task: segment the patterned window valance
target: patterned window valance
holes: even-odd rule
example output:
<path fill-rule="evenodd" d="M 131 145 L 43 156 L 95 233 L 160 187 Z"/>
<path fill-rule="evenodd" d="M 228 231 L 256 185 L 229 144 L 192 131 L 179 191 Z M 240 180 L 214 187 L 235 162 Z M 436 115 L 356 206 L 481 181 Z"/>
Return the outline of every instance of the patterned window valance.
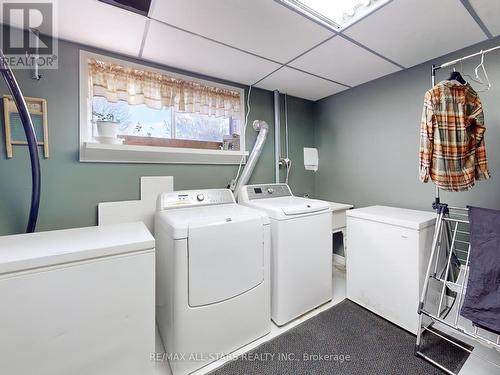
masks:
<path fill-rule="evenodd" d="M 179 111 L 190 113 L 199 113 L 219 117 L 228 117 L 237 115 L 240 111 L 240 92 L 206 85 L 197 82 L 184 80 L 163 74 L 123 66 L 90 58 L 88 62 L 90 81 L 93 96 L 101 96 L 112 102 L 123 100 L 132 105 L 143 104 L 151 108 L 158 109 L 165 107 L 173 107 Z"/>

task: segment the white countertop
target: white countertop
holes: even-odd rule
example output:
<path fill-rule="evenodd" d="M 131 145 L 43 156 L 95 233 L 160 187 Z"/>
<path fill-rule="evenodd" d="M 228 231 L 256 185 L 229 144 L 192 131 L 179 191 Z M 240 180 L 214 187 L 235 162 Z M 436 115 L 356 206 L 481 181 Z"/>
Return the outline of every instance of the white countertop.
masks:
<path fill-rule="evenodd" d="M 354 206 L 350 204 L 341 203 L 333 202 L 329 202 L 330 204 L 330 206 L 333 212 L 341 211 L 345 211 L 353 208 Z"/>
<path fill-rule="evenodd" d="M 154 249 L 155 243 L 154 239 L 146 227 L 142 222 L 90 227 L 53 231 L 14 235 L 0 237 L 0 274 L 53 265 L 137 251 Z"/>

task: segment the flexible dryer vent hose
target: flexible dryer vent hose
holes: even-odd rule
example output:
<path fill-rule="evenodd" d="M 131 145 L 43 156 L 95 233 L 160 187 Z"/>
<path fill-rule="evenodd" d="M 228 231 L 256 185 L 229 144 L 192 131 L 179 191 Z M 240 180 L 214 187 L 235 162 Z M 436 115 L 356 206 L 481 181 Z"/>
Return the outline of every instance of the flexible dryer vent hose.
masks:
<path fill-rule="evenodd" d="M 245 166 L 239 179 L 234 190 L 235 199 L 237 198 L 241 187 L 247 184 L 252 174 L 258 160 L 262 152 L 263 147 L 268 134 L 269 128 L 268 124 L 264 121 L 259 120 L 255 120 L 253 123 L 254 130 L 259 132 L 255 143 L 252 151 Z"/>
<path fill-rule="evenodd" d="M 35 231 L 37 221 L 40 202 L 41 178 L 40 165 L 39 158 L 36 135 L 30 114 L 26 103 L 15 77 L 7 63 L 7 60 L 4 55 L 2 50 L 0 50 L 0 73 L 2 74 L 16 106 L 18 110 L 27 139 L 31 165 L 32 185 L 31 204 L 26 232 L 29 233 Z"/>

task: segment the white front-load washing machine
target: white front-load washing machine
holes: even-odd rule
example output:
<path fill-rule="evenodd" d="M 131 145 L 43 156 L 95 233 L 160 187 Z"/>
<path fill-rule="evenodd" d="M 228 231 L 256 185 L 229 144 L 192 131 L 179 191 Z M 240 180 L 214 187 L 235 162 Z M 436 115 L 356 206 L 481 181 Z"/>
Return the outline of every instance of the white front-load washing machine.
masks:
<path fill-rule="evenodd" d="M 270 227 L 267 215 L 257 210 L 237 205 L 231 191 L 224 189 L 182 191 L 160 194 L 155 219 L 156 252 L 157 256 L 156 268 L 157 322 L 173 375 L 188 374 L 269 333 L 271 324 L 270 313 Z"/>
<path fill-rule="evenodd" d="M 238 202 L 243 205 L 258 209 L 268 214 L 271 221 L 271 312 L 272 320 L 278 325 L 282 325 L 327 302 L 332 299 L 332 255 L 331 208 L 329 202 L 293 196 L 289 186 L 285 184 L 244 185 L 239 192 Z"/>

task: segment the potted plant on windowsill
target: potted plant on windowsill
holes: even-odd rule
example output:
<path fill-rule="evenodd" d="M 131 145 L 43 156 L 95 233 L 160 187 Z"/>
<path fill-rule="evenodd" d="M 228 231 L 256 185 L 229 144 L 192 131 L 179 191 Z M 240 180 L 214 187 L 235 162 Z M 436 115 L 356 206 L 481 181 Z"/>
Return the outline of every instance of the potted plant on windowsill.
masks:
<path fill-rule="evenodd" d="M 117 137 L 118 129 L 120 122 L 116 120 L 114 114 L 110 113 L 102 113 L 93 111 L 94 120 L 96 124 L 97 130 L 97 137 L 94 137 L 101 143 L 121 143 Z"/>

